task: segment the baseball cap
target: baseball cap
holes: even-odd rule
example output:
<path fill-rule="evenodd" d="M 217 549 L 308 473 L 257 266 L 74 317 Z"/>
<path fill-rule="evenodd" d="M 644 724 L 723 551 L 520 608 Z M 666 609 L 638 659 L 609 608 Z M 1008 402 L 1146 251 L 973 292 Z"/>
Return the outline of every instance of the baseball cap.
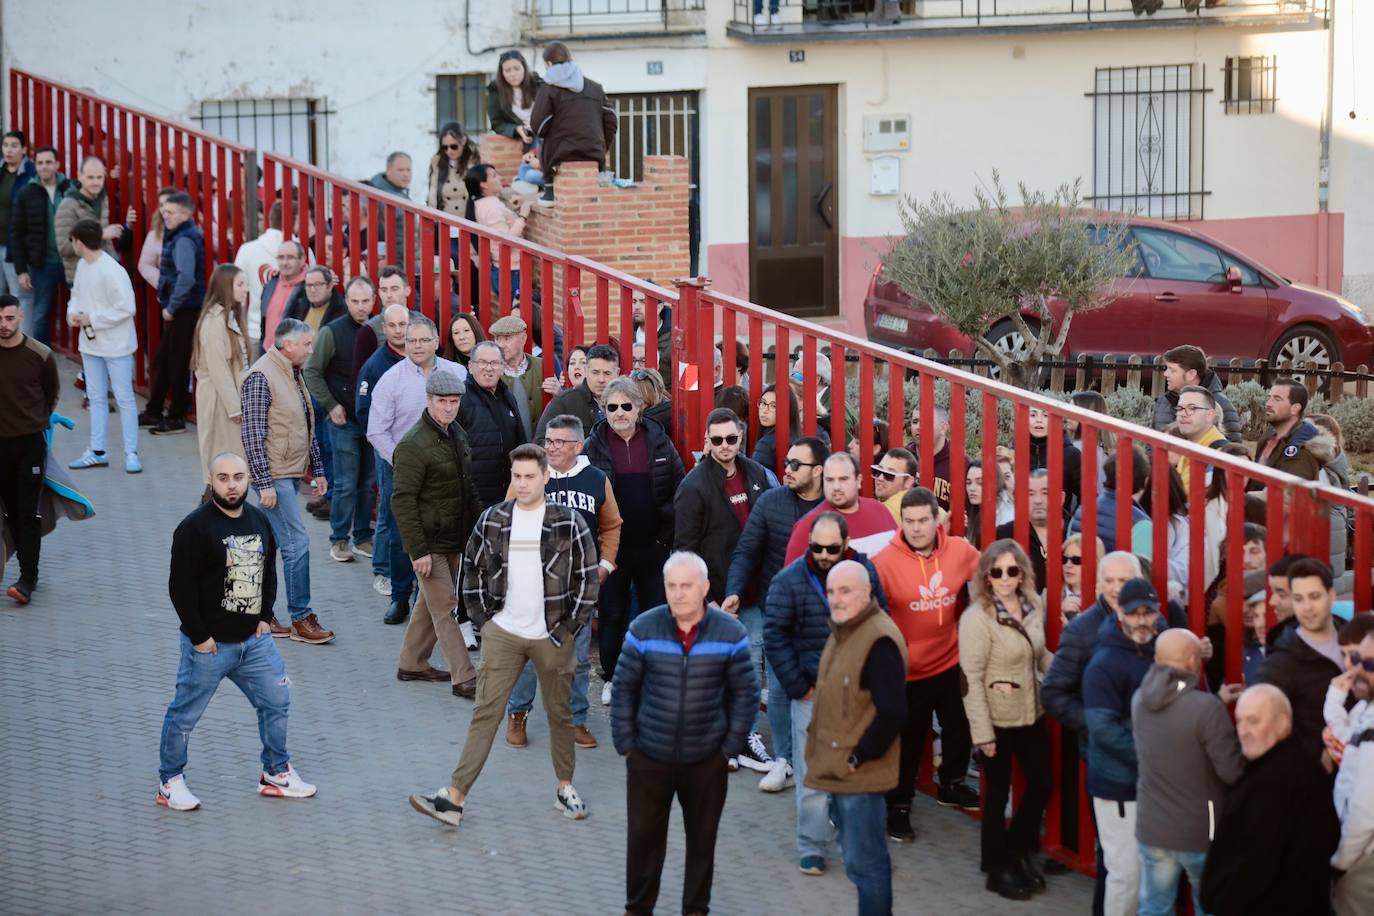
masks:
<path fill-rule="evenodd" d="M 1118 604 L 1122 612 L 1129 613 L 1141 607 L 1148 606 L 1156 610 L 1160 608 L 1160 600 L 1154 587 L 1148 580 L 1141 578 L 1137 578 L 1127 581 L 1123 586 L 1118 597 Z"/>

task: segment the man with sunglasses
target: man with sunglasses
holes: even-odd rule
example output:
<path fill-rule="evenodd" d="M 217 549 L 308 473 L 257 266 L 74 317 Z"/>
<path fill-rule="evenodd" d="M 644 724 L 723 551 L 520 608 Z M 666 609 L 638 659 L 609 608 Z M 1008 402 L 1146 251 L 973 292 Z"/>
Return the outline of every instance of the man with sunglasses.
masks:
<path fill-rule="evenodd" d="M 917 476 L 918 464 L 914 454 L 904 448 L 896 447 L 888 451 L 877 464 L 871 466 L 870 470 L 873 475 L 875 497 L 884 504 L 891 513 L 895 522 L 900 525 L 900 508 L 903 495 L 917 484 Z"/>
<path fill-rule="evenodd" d="M 1349 656 L 1351 667 L 1331 682 L 1326 699 L 1328 725 L 1341 728 L 1344 747 L 1335 786 L 1334 801 L 1341 824 L 1341 839 L 1331 863 L 1333 867 L 1345 873 L 1336 883 L 1333 903 L 1336 914 L 1356 913 L 1374 899 L 1374 811 L 1369 804 L 1374 798 L 1374 702 L 1369 701 L 1374 692 L 1374 633 L 1368 633 Z M 1362 697 L 1347 714 L 1348 697 Z"/>
<path fill-rule="evenodd" d="M 789 756 L 796 773 L 797 841 L 800 871 L 811 876 L 825 873 L 825 857 L 836 835 L 829 816 L 826 792 L 805 787 L 806 767 L 804 752 L 821 655 L 830 636 L 830 608 L 826 597 L 828 575 L 838 563 L 851 559 L 867 570 L 873 598 L 885 612 L 889 608 L 877 571 L 867 557 L 850 546 L 846 518 L 833 511 L 820 511 L 808 521 L 808 553 L 779 571 L 767 589 L 765 603 L 764 642 L 769 671 L 785 692 L 786 701 L 780 703 L 769 694 L 770 728 L 774 729 L 775 746 L 783 744 L 773 715 L 775 706 L 787 706 L 790 736 L 795 759 Z"/>

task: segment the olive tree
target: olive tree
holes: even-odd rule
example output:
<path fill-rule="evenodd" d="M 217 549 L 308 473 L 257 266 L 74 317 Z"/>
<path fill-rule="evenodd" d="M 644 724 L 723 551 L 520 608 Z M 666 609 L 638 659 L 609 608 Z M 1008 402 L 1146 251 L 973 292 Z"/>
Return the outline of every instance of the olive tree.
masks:
<path fill-rule="evenodd" d="M 908 196 L 898 210 L 905 232 L 883 260 L 884 273 L 917 302 L 926 304 L 937 317 L 974 341 L 980 352 L 998 366 L 1000 377 L 1022 387 L 1037 387 L 1041 362 L 1063 354 L 1072 320 L 1078 312 L 1101 308 L 1116 298 L 1115 281 L 1131 272 L 1137 258 L 1123 217 L 1081 209 L 1080 183 L 1061 186 L 1049 195 L 1020 186 L 1021 206 L 1011 207 L 997 171 L 993 173 L 991 190 L 975 189 L 975 206 L 958 206 L 949 195 L 937 193 L 924 203 Z M 1062 319 L 1057 324 L 1050 301 L 1061 303 Z"/>

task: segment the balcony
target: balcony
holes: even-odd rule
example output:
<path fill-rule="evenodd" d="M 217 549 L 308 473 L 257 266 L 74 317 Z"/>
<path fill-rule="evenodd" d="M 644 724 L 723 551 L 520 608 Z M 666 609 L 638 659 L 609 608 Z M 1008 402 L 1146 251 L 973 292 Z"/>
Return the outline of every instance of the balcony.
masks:
<path fill-rule="evenodd" d="M 1110 28 L 1218 26 L 1258 26 L 1293 28 L 1325 28 L 1333 0 L 771 0 L 778 8 L 770 10 L 770 0 L 733 0 L 733 11 L 726 34 L 750 42 L 786 42 L 803 38 L 811 40 L 920 37 L 942 35 L 1011 33 L 1029 31 L 1065 31 Z M 757 2 L 763 13 L 754 14 Z"/>
<path fill-rule="evenodd" d="M 659 37 L 663 35 L 704 35 L 706 0 L 527 0 L 525 33 L 528 38 L 543 41 L 558 38 L 575 38 L 585 40 L 600 38 L 613 39 L 632 37 Z"/>

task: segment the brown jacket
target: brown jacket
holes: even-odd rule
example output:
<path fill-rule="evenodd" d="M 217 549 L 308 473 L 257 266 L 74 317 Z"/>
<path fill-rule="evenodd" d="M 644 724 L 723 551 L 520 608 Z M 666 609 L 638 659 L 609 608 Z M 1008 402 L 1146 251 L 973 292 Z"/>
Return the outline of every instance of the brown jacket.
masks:
<path fill-rule="evenodd" d="M 570 87 L 545 82 L 537 89 L 530 120 L 535 136 L 541 140 L 540 160 L 547 174 L 554 174 L 563 163 L 569 161 L 594 161 L 599 169 L 604 168 L 608 149 L 613 148 L 618 125 L 618 116 L 608 102 L 603 87 L 593 80 L 581 78 L 581 90 L 575 92 Z"/>
<path fill-rule="evenodd" d="M 959 622 L 959 649 L 960 665 L 967 679 L 968 689 L 963 701 L 974 745 L 995 741 L 994 727 L 1007 728 L 1033 725 L 1044 713 L 1039 694 L 1039 675 L 1048 671 L 1053 655 L 1045 648 L 1044 613 L 1037 603 L 1020 624 L 1008 615 L 999 615 L 989 599 L 978 599 L 966 609 Z"/>
<path fill-rule="evenodd" d="M 807 764 L 806 786 L 819 791 L 853 794 L 888 792 L 899 782 L 900 741 L 894 741 L 882 756 L 866 761 L 853 771 L 849 770 L 848 759 L 877 713 L 870 692 L 861 686 L 861 676 L 871 650 L 879 640 L 890 639 L 899 648 L 905 664 L 906 644 L 902 634 L 890 617 L 873 601 L 867 610 L 841 625 L 831 620 L 832 633 L 827 642 L 820 660 L 805 751 Z"/>
<path fill-rule="evenodd" d="M 267 434 L 264 443 L 272 479 L 302 479 L 310 468 L 310 448 L 314 433 L 314 414 L 302 405 L 310 403 L 302 375 L 277 348 L 273 347 L 254 363 L 248 374 L 261 373 L 268 382 L 271 393 L 271 402 L 268 412 Z"/>
<path fill-rule="evenodd" d="M 196 429 L 198 434 L 203 482 L 209 484 L 208 463 L 217 455 L 228 452 L 244 456 L 241 434 L 241 410 L 240 389 L 246 373 L 247 361 L 246 339 L 241 331 L 226 330 L 222 303 L 214 302 L 201 318 L 197 331 L 196 361 L 194 366 L 195 378 Z"/>
<path fill-rule="evenodd" d="M 1334 436 L 1304 419 L 1285 437 L 1274 444 L 1266 456 L 1265 451 L 1275 438 L 1272 427 L 1266 430 L 1256 447 L 1257 460 L 1271 468 L 1311 481 L 1317 480 L 1324 465 L 1334 457 L 1336 446 Z"/>

